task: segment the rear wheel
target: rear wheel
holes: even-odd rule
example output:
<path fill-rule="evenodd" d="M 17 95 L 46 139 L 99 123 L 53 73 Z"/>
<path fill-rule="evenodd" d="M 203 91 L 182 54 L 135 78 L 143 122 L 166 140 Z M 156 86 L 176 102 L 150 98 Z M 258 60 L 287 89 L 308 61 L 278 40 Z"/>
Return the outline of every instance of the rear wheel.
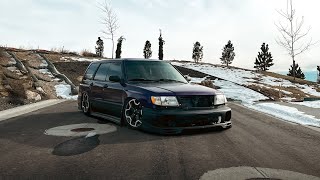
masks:
<path fill-rule="evenodd" d="M 124 108 L 123 115 L 126 126 L 127 125 L 131 128 L 135 129 L 139 128 L 142 124 L 142 107 L 140 102 L 136 99 L 130 99 L 126 104 Z"/>
<path fill-rule="evenodd" d="M 90 100 L 89 101 L 89 96 L 87 92 L 84 92 L 82 95 L 81 105 L 82 111 L 84 114 L 89 115 L 90 115 L 91 111 Z"/>

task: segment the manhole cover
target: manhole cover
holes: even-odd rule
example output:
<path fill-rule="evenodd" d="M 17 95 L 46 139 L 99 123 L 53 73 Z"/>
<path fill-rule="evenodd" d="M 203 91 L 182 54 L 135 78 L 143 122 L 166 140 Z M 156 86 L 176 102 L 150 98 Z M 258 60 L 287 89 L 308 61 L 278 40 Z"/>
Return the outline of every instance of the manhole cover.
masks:
<path fill-rule="evenodd" d="M 75 132 L 86 132 L 96 130 L 93 128 L 75 128 L 77 129 L 73 129 L 70 131 Z"/>
<path fill-rule="evenodd" d="M 56 127 L 48 129 L 45 132 L 46 135 L 61 136 L 69 137 L 72 136 L 76 136 L 80 137 L 82 136 L 86 136 L 90 133 L 94 133 L 99 135 L 109 133 L 115 132 L 118 129 L 114 126 L 109 124 L 87 123 L 84 123 L 80 124 L 74 124 Z"/>
<path fill-rule="evenodd" d="M 296 172 L 286 170 L 276 169 L 267 168 L 255 167 L 242 166 L 238 167 L 235 167 L 223 168 L 210 171 L 206 172 L 205 174 L 201 176 L 200 180 L 213 180 L 211 179 L 220 180 L 227 180 L 225 179 L 232 180 L 280 180 L 284 179 L 309 180 L 320 180 L 320 178 Z"/>
<path fill-rule="evenodd" d="M 246 180 L 280 180 L 282 179 L 272 178 L 251 178 L 249 179 Z"/>

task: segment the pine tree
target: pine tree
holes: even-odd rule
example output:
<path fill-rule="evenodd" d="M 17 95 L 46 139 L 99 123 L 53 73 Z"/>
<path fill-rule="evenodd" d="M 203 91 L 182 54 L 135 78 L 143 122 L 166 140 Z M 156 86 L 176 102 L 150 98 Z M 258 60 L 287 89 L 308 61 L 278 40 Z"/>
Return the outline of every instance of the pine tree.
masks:
<path fill-rule="evenodd" d="M 221 63 L 224 64 L 226 64 L 228 68 L 229 64 L 231 64 L 234 59 L 235 56 L 234 49 L 233 45 L 229 39 L 228 44 L 225 45 L 223 49 L 222 56 L 220 59 L 221 59 Z"/>
<path fill-rule="evenodd" d="M 266 71 L 270 69 L 268 68 L 274 65 L 273 60 L 271 53 L 272 52 L 268 52 L 269 50 L 268 44 L 263 43 L 260 49 L 261 49 L 261 52 L 258 52 L 258 55 L 256 59 L 254 68 L 258 69 L 259 70 Z"/>
<path fill-rule="evenodd" d="M 144 50 L 143 51 L 145 60 L 146 59 L 147 59 L 151 58 L 152 54 L 151 45 L 150 41 L 147 40 L 145 44 Z"/>
<path fill-rule="evenodd" d="M 295 65 L 295 69 L 294 67 L 295 71 L 295 77 L 302 79 L 305 79 L 305 76 L 298 64 L 297 62 Z M 289 73 L 286 75 L 291 76 L 293 77 L 293 66 L 292 64 L 289 70 Z"/>
<path fill-rule="evenodd" d="M 165 42 L 162 37 L 162 34 L 160 29 L 160 37 L 158 38 L 159 42 L 159 50 L 158 57 L 159 55 L 159 60 L 163 60 L 163 55 L 164 57 L 163 52 L 163 46 Z"/>
<path fill-rule="evenodd" d="M 199 63 L 199 61 L 201 61 L 203 57 L 203 46 L 201 46 L 201 44 L 197 41 L 194 45 L 193 49 L 192 58 L 193 60 L 194 58 L 195 63 Z"/>
<path fill-rule="evenodd" d="M 320 83 L 320 66 L 317 66 L 318 73 L 317 82 Z"/>
<path fill-rule="evenodd" d="M 121 57 L 122 49 L 121 51 L 122 45 L 122 41 L 126 39 L 122 36 L 118 39 L 118 40 L 116 52 L 116 58 L 121 58 Z"/>

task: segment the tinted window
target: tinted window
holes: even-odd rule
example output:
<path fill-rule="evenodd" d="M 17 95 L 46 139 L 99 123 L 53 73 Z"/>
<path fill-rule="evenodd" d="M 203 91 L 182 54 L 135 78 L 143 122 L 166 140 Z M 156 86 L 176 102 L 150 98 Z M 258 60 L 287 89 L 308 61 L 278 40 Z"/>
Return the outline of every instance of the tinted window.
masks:
<path fill-rule="evenodd" d="M 111 62 L 113 63 L 109 63 L 109 68 L 107 74 L 107 81 L 109 81 L 109 77 L 112 76 L 117 76 L 121 78 L 122 77 L 121 64 L 122 63 L 115 62 Z"/>
<path fill-rule="evenodd" d="M 101 64 L 98 70 L 95 75 L 94 80 L 103 81 L 105 81 L 107 76 L 108 64 L 109 63 L 103 63 L 105 64 Z"/>
<path fill-rule="evenodd" d="M 183 76 L 169 63 L 161 61 L 128 61 L 125 63 L 126 77 L 128 81 L 131 81 L 143 80 L 154 81 L 173 81 L 171 82 L 177 81 L 185 83 L 187 83 L 187 82 Z"/>
<path fill-rule="evenodd" d="M 93 63 L 95 64 L 91 64 L 87 70 L 85 75 L 84 78 L 85 79 L 92 79 L 94 74 L 96 70 L 99 65 L 98 63 Z"/>

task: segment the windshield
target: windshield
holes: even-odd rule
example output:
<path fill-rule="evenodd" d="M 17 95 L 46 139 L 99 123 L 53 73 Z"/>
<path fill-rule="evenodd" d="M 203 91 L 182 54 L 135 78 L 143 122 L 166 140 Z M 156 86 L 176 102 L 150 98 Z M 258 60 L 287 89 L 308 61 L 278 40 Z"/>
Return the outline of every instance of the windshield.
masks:
<path fill-rule="evenodd" d="M 146 81 L 165 82 L 178 82 L 187 83 L 186 79 L 173 67 L 170 63 L 161 61 L 126 61 L 125 63 L 126 77 L 129 82 L 140 81 Z"/>

